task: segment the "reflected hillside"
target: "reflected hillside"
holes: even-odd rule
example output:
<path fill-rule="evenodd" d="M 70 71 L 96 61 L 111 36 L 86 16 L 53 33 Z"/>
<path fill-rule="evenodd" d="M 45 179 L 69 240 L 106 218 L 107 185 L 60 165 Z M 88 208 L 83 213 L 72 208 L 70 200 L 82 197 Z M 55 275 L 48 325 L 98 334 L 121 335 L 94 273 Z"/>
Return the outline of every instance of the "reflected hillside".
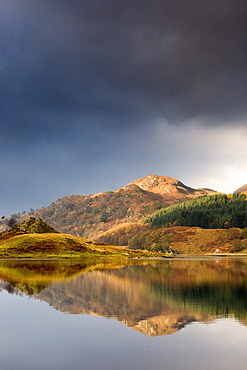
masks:
<path fill-rule="evenodd" d="M 79 259 L 73 260 L 0 260 L 0 279 L 3 283 L 6 282 L 13 287 L 19 289 L 22 293 L 31 294 L 37 293 L 56 282 L 62 281 L 66 281 L 83 273 L 96 270 L 99 270 L 120 268 L 131 263 L 131 260 L 125 259 L 109 259 L 87 258 L 89 259 L 77 260 Z M 147 263 L 141 260 L 136 263 Z M 3 284 L 4 287 L 7 284 Z"/>
<path fill-rule="evenodd" d="M 220 258 L 218 259 L 198 259 L 194 260 L 176 259 L 159 261 L 129 260 L 92 262 L 88 261 L 82 264 L 69 261 L 44 261 L 39 263 L 15 261 L 1 261 L 0 268 L 0 276 L 3 288 L 11 292 L 11 288 L 21 293 L 30 294 L 35 298 L 45 301 L 56 309 L 71 314 L 91 314 L 114 318 L 147 335 L 154 336 L 174 333 L 193 321 L 208 322 L 220 317 L 234 317 L 242 322 L 247 322 L 247 259 L 228 259 Z"/>

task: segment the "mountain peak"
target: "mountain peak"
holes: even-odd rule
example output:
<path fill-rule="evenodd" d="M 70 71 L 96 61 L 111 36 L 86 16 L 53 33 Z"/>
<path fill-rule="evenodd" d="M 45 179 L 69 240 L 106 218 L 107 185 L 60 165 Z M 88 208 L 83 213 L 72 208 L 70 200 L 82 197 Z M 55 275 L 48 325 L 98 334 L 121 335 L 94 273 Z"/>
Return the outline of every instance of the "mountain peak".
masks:
<path fill-rule="evenodd" d="M 145 177 L 136 180 L 129 184 L 128 185 L 134 184 L 135 185 L 139 186 L 142 190 L 149 191 L 159 194 L 174 194 L 172 195 L 179 194 L 192 194 L 198 190 L 192 188 L 185 185 L 180 181 L 171 177 L 165 176 L 161 176 L 152 174 Z"/>

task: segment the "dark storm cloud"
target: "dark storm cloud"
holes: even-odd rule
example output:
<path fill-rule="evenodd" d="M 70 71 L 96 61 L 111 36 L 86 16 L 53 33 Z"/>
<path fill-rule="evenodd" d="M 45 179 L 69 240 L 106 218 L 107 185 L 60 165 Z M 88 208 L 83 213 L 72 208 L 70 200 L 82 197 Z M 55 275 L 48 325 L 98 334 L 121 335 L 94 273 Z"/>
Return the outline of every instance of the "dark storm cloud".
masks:
<path fill-rule="evenodd" d="M 194 163 L 194 152 L 190 140 L 198 142 L 208 127 L 220 125 L 237 126 L 240 131 L 246 122 L 246 77 L 247 57 L 246 32 L 247 0 L 131 0 L 0 0 L 0 142 L 1 148 L 0 169 L 4 182 L 0 184 L 0 191 L 4 196 L 5 208 L 15 211 L 27 204 L 32 207 L 44 205 L 60 196 L 75 193 L 90 193 L 106 189 L 113 190 L 136 178 L 155 172 L 180 178 L 175 170 L 186 171 L 186 162 Z M 197 136 L 192 134 L 196 126 L 202 124 L 202 129 Z M 221 130 L 214 135 L 221 145 Z M 198 145 L 196 156 L 200 158 Z M 229 148 L 228 135 L 226 141 Z"/>
<path fill-rule="evenodd" d="M 149 117 L 163 116 L 170 121 L 181 121 L 197 117 L 209 117 L 212 122 L 240 119 L 246 114 L 246 28 L 247 4 L 245 0 L 184 1 L 180 0 L 166 1 L 162 0 L 146 1 L 64 1 L 1 1 L 1 107 L 4 120 L 11 121 L 13 125 L 25 124 L 29 127 L 39 121 L 42 114 L 52 112 L 57 115 L 57 121 L 66 114 L 73 126 L 73 115 L 81 116 L 81 124 L 86 125 L 88 116 L 98 116 L 103 125 L 112 122 L 120 126 L 131 121 L 138 123 L 142 122 L 144 116 Z M 35 112 L 36 120 L 28 118 L 30 111 Z M 52 123 L 43 122 L 44 127 Z"/>

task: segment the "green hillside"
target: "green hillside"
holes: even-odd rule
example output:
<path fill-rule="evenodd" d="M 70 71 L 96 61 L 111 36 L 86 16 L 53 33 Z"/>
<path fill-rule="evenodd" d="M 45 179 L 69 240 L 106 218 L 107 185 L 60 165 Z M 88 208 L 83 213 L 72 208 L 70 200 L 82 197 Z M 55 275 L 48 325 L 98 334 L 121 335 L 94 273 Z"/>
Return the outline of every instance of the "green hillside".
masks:
<path fill-rule="evenodd" d="M 32 218 L 19 224 L 0 234 L 0 258 L 79 258 L 103 256 L 134 257 L 151 257 L 160 256 L 160 254 L 154 253 L 147 251 L 134 251 L 120 246 L 103 244 L 104 243 L 95 243 L 80 237 L 76 237 L 69 234 L 64 234 L 58 232 L 43 221 L 43 220 Z"/>
<path fill-rule="evenodd" d="M 187 202 L 165 208 L 155 212 L 143 220 L 143 223 L 152 223 L 152 225 L 157 227 L 164 226 L 179 226 L 198 227 L 211 229 L 230 228 L 236 227 L 239 228 L 243 228 L 247 226 L 247 204 L 246 200 L 247 198 L 246 194 L 236 193 L 231 195 L 220 194 L 198 198 Z"/>

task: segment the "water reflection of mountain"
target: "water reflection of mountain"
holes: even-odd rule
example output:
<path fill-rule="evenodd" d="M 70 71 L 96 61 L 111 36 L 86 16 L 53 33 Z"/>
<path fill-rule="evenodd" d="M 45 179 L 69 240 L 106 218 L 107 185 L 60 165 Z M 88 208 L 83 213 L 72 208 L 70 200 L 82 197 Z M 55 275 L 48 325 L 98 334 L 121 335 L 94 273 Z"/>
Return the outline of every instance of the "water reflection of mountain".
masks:
<path fill-rule="evenodd" d="M 139 265 L 125 261 L 121 263 L 101 266 L 86 264 L 69 264 L 65 265 L 59 260 L 60 266 L 53 265 L 54 273 L 49 273 L 49 283 L 46 275 L 37 267 L 32 269 L 36 271 L 30 275 L 30 268 L 24 267 L 23 271 L 20 264 L 18 274 L 15 266 L 0 266 L 0 276 L 3 281 L 2 287 L 11 292 L 11 288 L 27 294 L 33 293 L 33 297 L 45 301 L 56 309 L 71 314 L 89 314 L 113 317 L 140 332 L 153 336 L 173 333 L 193 321 L 200 321 L 207 322 L 219 317 L 234 317 L 242 322 L 247 321 L 247 259 L 225 259 L 215 260 L 171 260 L 146 262 L 138 261 Z M 42 289 L 35 289 L 35 283 L 40 288 L 43 276 L 46 282 Z M 17 281 L 17 275 L 21 276 L 22 271 L 22 280 Z M 12 269 L 15 280 L 11 275 Z M 25 288 L 21 289 L 25 281 Z"/>

